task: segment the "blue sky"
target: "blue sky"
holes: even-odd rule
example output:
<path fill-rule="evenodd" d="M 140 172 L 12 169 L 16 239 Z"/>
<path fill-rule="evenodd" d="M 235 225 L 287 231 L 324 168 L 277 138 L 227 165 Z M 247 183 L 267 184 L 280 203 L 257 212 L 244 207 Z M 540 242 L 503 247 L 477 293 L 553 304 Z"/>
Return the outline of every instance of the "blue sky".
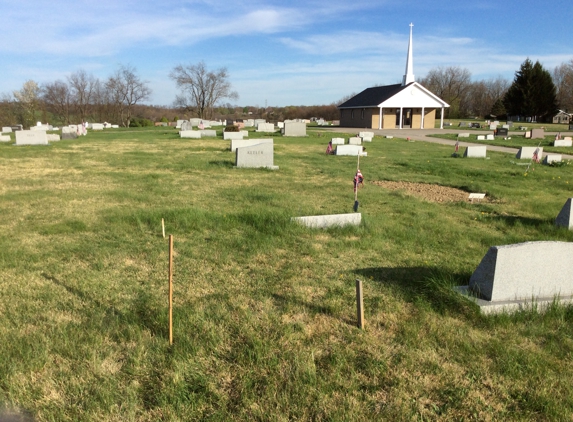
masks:
<path fill-rule="evenodd" d="M 234 3 L 220 0 L 190 1 L 139 1 L 78 0 L 74 1 L 0 0 L 0 93 L 10 93 L 31 78 L 40 84 L 62 79 L 81 68 L 104 80 L 121 64 L 134 66 L 153 91 L 149 104 L 171 105 L 177 92 L 175 85 L 167 76 L 176 64 L 193 64 L 202 61 L 211 69 L 227 67 L 233 87 L 239 94 L 237 105 L 270 106 L 330 104 L 349 94 L 376 85 L 400 82 L 405 68 L 410 21 L 414 24 L 413 32 L 414 72 L 418 80 L 434 67 L 459 66 L 470 71 L 474 81 L 502 76 L 512 81 L 515 72 L 527 57 L 534 61 L 538 60 L 551 72 L 555 66 L 573 59 L 573 44 L 570 27 L 573 22 L 573 4 L 569 1 L 472 1 L 435 0 L 431 1 L 397 0 L 364 1 L 360 0 L 299 1 L 249 0 Z"/>

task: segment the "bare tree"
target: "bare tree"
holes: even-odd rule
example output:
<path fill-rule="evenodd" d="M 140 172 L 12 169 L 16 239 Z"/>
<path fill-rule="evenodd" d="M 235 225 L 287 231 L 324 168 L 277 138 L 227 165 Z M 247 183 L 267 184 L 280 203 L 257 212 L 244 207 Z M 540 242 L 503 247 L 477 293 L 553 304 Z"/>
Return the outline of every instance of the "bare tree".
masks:
<path fill-rule="evenodd" d="M 468 103 L 467 105 L 468 95 L 471 85 L 471 74 L 469 70 L 456 66 L 446 67 L 447 68 L 440 67 L 430 70 L 427 76 L 419 82 L 436 95 L 445 101 L 450 104 L 450 108 L 445 110 L 449 117 L 458 117 L 468 113 Z"/>
<path fill-rule="evenodd" d="M 46 105 L 54 115 L 60 118 L 63 123 L 70 124 L 70 116 L 73 105 L 73 101 L 72 94 L 69 87 L 65 82 L 59 80 L 52 83 L 45 84 L 42 88 L 42 97 Z"/>
<path fill-rule="evenodd" d="M 68 79 L 73 100 L 76 115 L 82 122 L 86 120 L 91 110 L 91 103 L 93 99 L 93 94 L 99 81 L 94 76 L 89 74 L 85 70 L 81 69 L 70 75 Z"/>
<path fill-rule="evenodd" d="M 132 116 L 133 108 L 136 104 L 149 98 L 151 90 L 148 86 L 146 81 L 142 81 L 136 72 L 135 68 L 129 65 L 126 66 L 122 65 L 113 75 L 109 77 L 106 83 L 106 87 L 108 91 L 109 98 L 119 116 L 123 126 L 129 127 Z"/>
<path fill-rule="evenodd" d="M 210 118 L 217 102 L 226 98 L 233 100 L 239 99 L 237 92 L 233 91 L 230 83 L 228 79 L 229 75 L 226 68 L 221 68 L 215 71 L 208 71 L 204 62 L 193 65 L 178 65 L 171 72 L 169 77 L 176 82 L 177 87 L 181 89 L 181 94 L 176 97 L 175 106 L 182 108 L 186 111 L 194 113 L 200 118 Z"/>
<path fill-rule="evenodd" d="M 472 83 L 468 93 L 468 97 L 467 101 L 468 107 L 468 111 L 471 115 L 484 117 L 492 113 L 492 109 L 495 103 L 502 100 L 510 85 L 510 81 L 499 76 L 497 78 L 493 79 L 479 81 Z"/>
<path fill-rule="evenodd" d="M 557 91 L 557 100 L 560 108 L 569 112 L 573 112 L 573 59 L 566 63 L 563 63 L 555 68 L 552 75 Z"/>
<path fill-rule="evenodd" d="M 15 100 L 17 119 L 25 126 L 30 126 L 35 122 L 36 112 L 39 108 L 40 102 L 40 89 L 37 83 L 32 80 L 28 80 L 23 85 L 22 89 L 19 91 L 14 91 L 13 94 Z"/>

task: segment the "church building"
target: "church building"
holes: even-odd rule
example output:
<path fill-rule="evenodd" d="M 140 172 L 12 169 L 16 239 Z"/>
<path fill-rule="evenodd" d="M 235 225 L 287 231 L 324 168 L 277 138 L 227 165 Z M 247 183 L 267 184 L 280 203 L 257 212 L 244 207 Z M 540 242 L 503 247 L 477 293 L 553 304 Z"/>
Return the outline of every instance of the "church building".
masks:
<path fill-rule="evenodd" d="M 443 128 L 443 122 L 444 108 L 449 107 L 448 104 L 415 81 L 413 70 L 412 31 L 413 24 L 410 24 L 410 34 L 405 73 L 401 84 L 388 85 L 368 88 L 338 106 L 340 113 L 340 127 L 347 127 L 382 129 L 394 129 L 398 128 L 427 129 L 435 128 L 436 112 L 440 108 L 440 128 Z"/>

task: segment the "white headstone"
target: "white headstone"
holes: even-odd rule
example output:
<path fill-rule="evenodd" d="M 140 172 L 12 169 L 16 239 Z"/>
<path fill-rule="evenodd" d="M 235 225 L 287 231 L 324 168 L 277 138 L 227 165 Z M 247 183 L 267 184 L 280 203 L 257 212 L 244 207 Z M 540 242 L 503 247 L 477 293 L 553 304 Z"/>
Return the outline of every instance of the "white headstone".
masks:
<path fill-rule="evenodd" d="M 217 135 L 216 130 L 215 130 L 205 129 L 207 130 L 200 130 L 202 138 L 203 137 L 216 137 Z"/>
<path fill-rule="evenodd" d="M 486 140 L 495 140 L 495 136 L 493 134 L 490 134 L 486 135 Z"/>
<path fill-rule="evenodd" d="M 224 132 L 223 135 L 223 139 L 226 140 L 236 140 L 243 139 L 244 137 L 243 133 L 239 132 Z"/>
<path fill-rule="evenodd" d="M 550 164 L 554 162 L 561 162 L 562 160 L 562 155 L 560 154 L 549 154 L 549 153 L 545 155 L 544 159 L 544 163 L 546 164 Z"/>
<path fill-rule="evenodd" d="M 104 130 L 104 125 L 100 123 L 92 123 L 91 126 L 92 130 Z"/>
<path fill-rule="evenodd" d="M 469 138 L 470 134 L 468 133 L 460 133 L 456 136 L 459 138 Z"/>
<path fill-rule="evenodd" d="M 201 137 L 201 133 L 200 131 L 192 130 L 187 130 L 183 131 L 184 130 L 180 131 L 180 136 L 181 138 L 185 138 L 200 139 Z"/>
<path fill-rule="evenodd" d="M 345 139 L 343 138 L 333 138 L 331 139 L 332 145 L 344 145 L 345 143 Z"/>
<path fill-rule="evenodd" d="M 60 135 L 54 134 L 46 134 L 48 142 L 53 141 L 60 141 Z"/>
<path fill-rule="evenodd" d="M 564 139 L 562 140 L 555 140 L 554 142 L 554 146 L 557 147 L 569 147 L 573 146 L 573 141 L 569 139 L 569 140 Z"/>
<path fill-rule="evenodd" d="M 285 122 L 284 125 L 284 136 L 307 136 L 306 129 L 306 124 L 301 122 Z"/>
<path fill-rule="evenodd" d="M 239 148 L 256 145 L 262 143 L 269 143 L 273 144 L 273 139 L 271 138 L 262 138 L 260 139 L 241 139 L 231 140 L 231 144 L 230 148 L 232 152 L 235 152 L 237 148 Z"/>
<path fill-rule="evenodd" d="M 362 143 L 362 139 L 359 137 L 350 137 L 349 140 L 349 145 L 361 145 Z"/>
<path fill-rule="evenodd" d="M 10 142 L 11 140 L 11 139 L 10 135 L 0 135 L 0 142 Z"/>
<path fill-rule="evenodd" d="M 12 132 L 12 128 L 10 127 L 2 127 L 2 133 L 10 133 Z"/>
<path fill-rule="evenodd" d="M 357 155 L 365 156 L 368 154 L 367 153 L 363 151 L 363 147 L 360 145 L 337 145 L 335 155 L 340 156 L 359 156 Z"/>
<path fill-rule="evenodd" d="M 274 124 L 272 123 L 258 123 L 256 132 L 261 132 L 272 133 L 275 131 Z"/>
<path fill-rule="evenodd" d="M 36 131 L 25 130 L 15 131 L 16 139 L 16 145 L 48 145 L 48 141 L 47 136 L 45 131 L 36 130 Z"/>
<path fill-rule="evenodd" d="M 485 140 L 485 135 L 477 135 L 477 140 Z"/>
<path fill-rule="evenodd" d="M 464 153 L 464 157 L 475 158 L 486 158 L 486 154 L 487 148 L 485 145 L 476 145 L 472 146 L 468 146 L 465 151 Z"/>
<path fill-rule="evenodd" d="M 310 228 L 320 228 L 339 227 L 343 227 L 348 225 L 359 226 L 361 222 L 361 213 L 349 213 L 347 214 L 321 215 L 317 216 L 292 217 L 291 220 Z"/>

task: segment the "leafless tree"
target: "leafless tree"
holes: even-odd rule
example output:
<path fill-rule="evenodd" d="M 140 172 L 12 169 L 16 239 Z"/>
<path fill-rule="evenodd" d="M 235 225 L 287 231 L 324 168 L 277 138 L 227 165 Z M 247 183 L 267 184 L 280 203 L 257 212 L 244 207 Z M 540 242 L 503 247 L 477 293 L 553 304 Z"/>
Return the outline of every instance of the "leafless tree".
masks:
<path fill-rule="evenodd" d="M 64 82 L 58 79 L 57 81 L 43 85 L 42 90 L 42 97 L 45 104 L 55 116 L 60 118 L 63 123 L 70 124 L 70 120 L 73 103 L 72 94 L 68 85 Z"/>
<path fill-rule="evenodd" d="M 181 94 L 176 97 L 175 106 L 196 114 L 200 118 L 211 118 L 216 103 L 226 98 L 232 100 L 238 99 L 238 93 L 232 90 L 228 72 L 226 68 L 221 68 L 215 71 L 208 71 L 204 62 L 192 65 L 178 65 L 171 72 L 169 77 L 176 82 L 177 87 L 181 89 Z"/>
<path fill-rule="evenodd" d="M 81 121 L 85 121 L 90 113 L 93 97 L 94 90 L 99 82 L 93 75 L 89 74 L 84 70 L 80 69 L 68 77 L 68 80 L 72 96 L 76 115 Z"/>
<path fill-rule="evenodd" d="M 421 84 L 443 100 L 450 104 L 450 108 L 445 110 L 449 117 L 458 117 L 466 113 L 468 108 L 467 100 L 471 85 L 471 75 L 470 70 L 456 66 L 440 67 L 432 69 L 429 72 L 420 82 Z"/>
<path fill-rule="evenodd" d="M 467 102 L 469 115 L 475 116 L 484 117 L 490 114 L 494 105 L 498 100 L 502 100 L 510 85 L 510 81 L 499 76 L 497 78 L 473 82 L 469 90 Z"/>
<path fill-rule="evenodd" d="M 109 77 L 106 83 L 106 88 L 108 92 L 108 98 L 115 111 L 119 116 L 123 126 L 129 127 L 132 118 L 133 108 L 137 103 L 147 100 L 151 94 L 151 90 L 148 86 L 146 81 L 142 81 L 136 72 L 135 68 L 129 65 L 122 65 L 113 75 Z"/>
<path fill-rule="evenodd" d="M 566 63 L 563 63 L 555 68 L 552 75 L 557 91 L 557 100 L 560 108 L 569 112 L 573 112 L 573 59 Z"/>

